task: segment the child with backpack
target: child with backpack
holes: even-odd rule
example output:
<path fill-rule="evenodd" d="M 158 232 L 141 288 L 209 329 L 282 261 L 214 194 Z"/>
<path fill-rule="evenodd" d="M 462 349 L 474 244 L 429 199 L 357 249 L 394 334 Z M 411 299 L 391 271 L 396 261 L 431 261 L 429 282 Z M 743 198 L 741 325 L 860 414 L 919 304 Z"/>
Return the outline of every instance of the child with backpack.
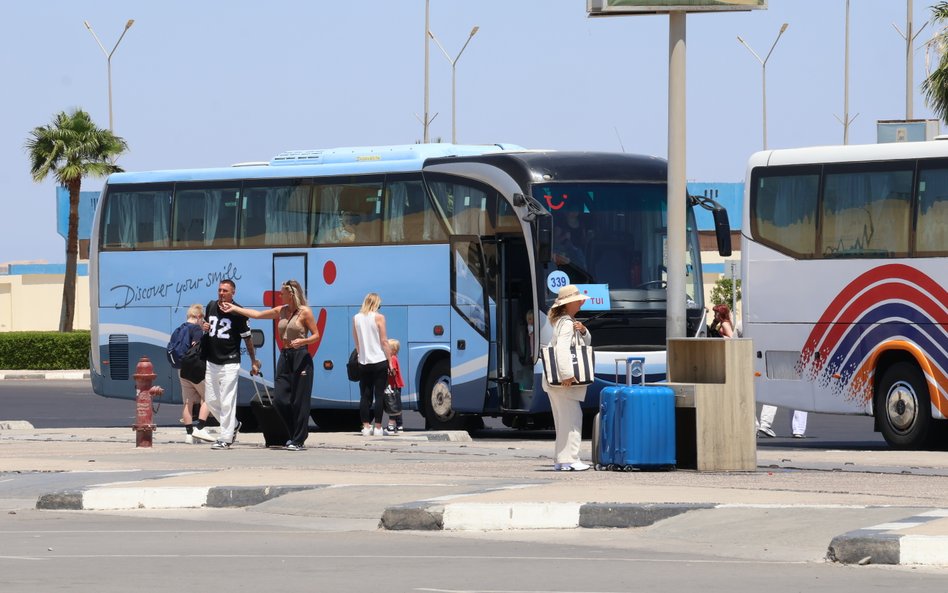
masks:
<path fill-rule="evenodd" d="M 186 432 L 185 443 L 192 444 L 197 440 L 211 442 L 217 439 L 206 430 L 206 421 L 209 415 L 209 410 L 204 400 L 205 385 L 204 380 L 194 382 L 180 375 L 181 361 L 190 348 L 203 338 L 203 329 L 204 307 L 199 304 L 192 304 L 187 311 L 187 320 L 173 332 L 167 348 L 168 359 L 174 369 L 178 369 L 179 381 L 181 386 L 183 406 L 181 421 L 185 426 Z M 193 406 L 199 402 L 200 406 L 197 421 L 193 422 Z"/>
<path fill-rule="evenodd" d="M 400 348 L 400 342 L 396 339 L 389 339 L 388 342 L 391 353 L 390 366 L 391 371 L 388 377 L 388 382 L 386 390 L 386 405 L 389 416 L 389 421 L 385 434 L 390 435 L 404 432 L 402 415 L 401 400 L 401 390 L 404 385 L 397 356 Z"/>

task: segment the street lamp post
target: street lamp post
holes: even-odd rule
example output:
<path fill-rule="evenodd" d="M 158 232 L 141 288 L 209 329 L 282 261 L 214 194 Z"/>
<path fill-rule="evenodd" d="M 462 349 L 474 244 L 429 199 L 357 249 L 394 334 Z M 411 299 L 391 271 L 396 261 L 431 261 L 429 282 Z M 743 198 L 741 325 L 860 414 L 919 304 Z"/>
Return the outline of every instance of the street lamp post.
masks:
<path fill-rule="evenodd" d="M 111 71 L 111 59 L 118 46 L 127 32 L 134 23 L 134 19 L 129 19 L 126 24 L 122 33 L 110 52 L 106 50 L 87 20 L 83 23 L 93 36 L 95 40 L 107 58 L 108 82 L 108 96 L 109 128 L 113 132 L 112 94 Z"/>
<path fill-rule="evenodd" d="M 456 65 L 461 56 L 473 37 L 479 31 L 479 26 L 474 26 L 470 32 L 468 38 L 455 58 L 451 58 L 433 32 L 428 31 L 428 35 L 435 42 L 446 58 L 451 63 L 452 75 L 452 143 L 457 144 L 456 131 Z"/>
<path fill-rule="evenodd" d="M 767 54 L 763 59 L 739 36 L 737 38 L 740 43 L 745 46 L 760 63 L 762 67 L 762 123 L 763 149 L 767 150 L 767 121 L 766 98 L 766 65 L 778 41 L 788 27 L 788 23 L 784 23 L 781 27 L 776 38 Z"/>

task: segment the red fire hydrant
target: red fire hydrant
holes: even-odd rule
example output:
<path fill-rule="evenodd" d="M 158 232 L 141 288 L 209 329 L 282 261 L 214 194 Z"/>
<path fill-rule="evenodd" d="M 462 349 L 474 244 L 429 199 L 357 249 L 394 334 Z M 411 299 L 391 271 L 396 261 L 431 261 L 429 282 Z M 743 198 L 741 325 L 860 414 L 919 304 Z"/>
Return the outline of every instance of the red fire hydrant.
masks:
<path fill-rule="evenodd" d="M 136 447 L 152 447 L 152 434 L 157 426 L 153 422 L 152 397 L 160 397 L 163 393 L 163 388 L 151 385 L 156 377 L 152 364 L 146 356 L 142 356 L 136 367 L 136 372 L 133 376 L 135 379 L 137 391 L 136 402 L 136 422 L 132 427 L 136 432 Z"/>

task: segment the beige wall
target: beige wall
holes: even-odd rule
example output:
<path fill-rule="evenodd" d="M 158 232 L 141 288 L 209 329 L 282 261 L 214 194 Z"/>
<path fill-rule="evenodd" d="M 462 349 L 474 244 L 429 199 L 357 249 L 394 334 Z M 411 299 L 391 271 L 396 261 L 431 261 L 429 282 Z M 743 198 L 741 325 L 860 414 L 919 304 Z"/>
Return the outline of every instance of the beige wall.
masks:
<path fill-rule="evenodd" d="M 0 332 L 18 331 L 58 331 L 62 304 L 63 274 L 30 274 L 28 275 L 0 275 Z M 74 329 L 90 329 L 89 276 L 78 276 L 77 282 Z"/>

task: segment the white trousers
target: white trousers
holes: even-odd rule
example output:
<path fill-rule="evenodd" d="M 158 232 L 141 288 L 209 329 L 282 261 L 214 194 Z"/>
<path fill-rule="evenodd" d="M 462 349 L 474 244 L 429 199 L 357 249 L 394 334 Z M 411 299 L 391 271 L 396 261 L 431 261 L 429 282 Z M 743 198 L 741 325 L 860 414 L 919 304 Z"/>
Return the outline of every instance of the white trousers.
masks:
<path fill-rule="evenodd" d="M 560 464 L 571 464 L 581 461 L 579 456 L 581 443 L 582 419 L 581 402 L 567 394 L 571 388 L 565 388 L 550 386 L 543 381 L 547 391 L 553 414 L 556 436 L 555 441 L 554 462 Z"/>
<path fill-rule="evenodd" d="M 792 417 L 791 426 L 792 434 L 796 434 L 805 435 L 807 426 L 808 413 L 804 411 L 795 410 Z M 763 429 L 771 428 L 778 407 L 766 404 L 762 406 L 758 428 Z"/>
<path fill-rule="evenodd" d="M 239 363 L 230 363 L 222 365 L 207 362 L 205 381 L 205 401 L 210 411 L 220 421 L 220 440 L 229 444 L 233 439 L 236 426 L 236 411 L 237 385 L 240 367 Z"/>

